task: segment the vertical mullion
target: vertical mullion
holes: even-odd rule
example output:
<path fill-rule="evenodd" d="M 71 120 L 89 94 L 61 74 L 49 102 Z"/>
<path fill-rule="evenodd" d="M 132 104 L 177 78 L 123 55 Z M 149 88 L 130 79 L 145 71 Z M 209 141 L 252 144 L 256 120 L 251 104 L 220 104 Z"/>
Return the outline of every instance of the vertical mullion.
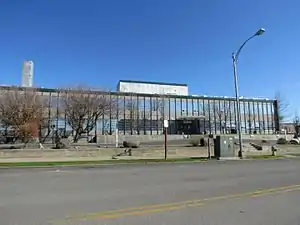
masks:
<path fill-rule="evenodd" d="M 137 117 L 136 115 L 137 122 L 136 120 L 137 127 L 136 125 L 137 133 L 139 136 L 140 134 L 140 117 L 139 102 L 139 95 L 137 95 L 136 98 L 136 111 Z"/>
<path fill-rule="evenodd" d="M 123 132 L 125 136 L 127 128 L 127 124 L 126 119 L 127 121 L 126 114 L 126 109 L 127 111 L 126 106 L 126 95 L 124 95 L 123 98 L 123 111 L 124 125 L 124 131 Z"/>
<path fill-rule="evenodd" d="M 112 97 L 110 92 L 109 95 L 109 100 L 110 98 L 109 107 L 109 127 L 110 133 L 108 134 L 112 135 L 112 106 L 111 101 L 112 103 Z"/>
<path fill-rule="evenodd" d="M 255 107 L 255 103 L 253 100 L 252 105 L 252 107 L 253 113 L 252 113 L 254 125 L 253 129 L 253 133 L 256 133 L 256 112 Z"/>
<path fill-rule="evenodd" d="M 175 131 L 177 135 L 178 131 L 177 133 L 178 129 L 177 116 L 177 101 L 175 96 L 174 101 L 174 107 L 175 113 L 174 111 L 175 115 Z"/>
<path fill-rule="evenodd" d="M 159 112 L 158 108 L 159 106 L 158 105 L 159 99 L 157 96 L 156 98 L 156 131 L 158 135 L 159 133 L 159 119 L 158 110 Z"/>
<path fill-rule="evenodd" d="M 42 91 L 40 92 L 42 101 L 41 104 L 42 102 L 41 108 L 42 106 L 41 111 L 41 113 L 42 119 L 40 123 L 39 122 L 38 132 L 39 140 L 41 143 L 43 138 L 42 131 L 43 127 L 41 126 L 45 124 L 44 113 L 44 92 Z M 7 129 L 5 132 L 5 135 L 7 135 Z"/>
<path fill-rule="evenodd" d="M 180 115 L 182 118 L 182 98 L 180 98 Z"/>
<path fill-rule="evenodd" d="M 232 102 L 230 99 L 228 102 L 229 110 L 228 108 L 229 112 L 229 116 L 230 130 L 230 134 L 232 130 L 232 109 L 231 111 Z"/>
<path fill-rule="evenodd" d="M 218 116 L 220 117 L 219 120 L 219 130 L 221 135 L 222 131 L 222 127 L 223 113 L 225 112 L 221 112 L 221 101 L 219 98 L 218 103 L 218 107 L 219 107 L 218 111 L 220 115 Z"/>
<path fill-rule="evenodd" d="M 191 99 L 192 103 L 192 116 L 194 116 L 194 99 L 193 98 Z"/>
<path fill-rule="evenodd" d="M 223 133 L 227 134 L 227 121 L 228 117 L 227 119 L 228 115 L 228 111 L 229 111 L 227 106 L 228 102 L 225 98 L 224 100 L 224 107 L 223 105 L 224 109 L 224 122 L 223 127 L 224 125 Z"/>
<path fill-rule="evenodd" d="M 248 126 L 249 130 L 249 133 L 252 134 L 252 123 L 253 119 L 252 121 L 251 110 L 250 102 L 248 99 L 247 106 L 248 104 L 247 108 L 248 106 L 248 111 L 249 125 L 248 124 L 249 128 Z"/>
<path fill-rule="evenodd" d="M 212 100 L 208 99 L 208 106 L 209 120 L 209 127 L 210 135 L 212 133 L 211 118 L 211 101 Z"/>
<path fill-rule="evenodd" d="M 152 112 L 153 108 L 152 107 L 152 102 L 153 100 L 151 95 L 150 97 L 150 103 L 149 101 L 150 105 L 150 132 L 151 136 L 153 132 L 152 129 L 152 116 L 153 118 Z"/>
<path fill-rule="evenodd" d="M 134 122 L 135 113 L 137 113 L 133 110 L 135 110 L 134 107 L 133 99 L 133 95 L 131 93 L 130 98 L 130 132 L 132 136 L 133 134 L 133 125 L 135 121 Z"/>
<path fill-rule="evenodd" d="M 175 112 L 175 122 L 177 119 L 177 101 L 175 97 L 174 102 L 175 106 L 174 104 L 175 110 L 174 108 Z"/>
<path fill-rule="evenodd" d="M 185 98 L 186 104 L 186 116 L 188 116 L 188 111 L 189 113 L 188 107 L 189 109 L 188 105 L 189 101 L 188 98 Z"/>
<path fill-rule="evenodd" d="M 169 125 L 170 127 L 171 119 L 171 100 L 169 96 L 168 98 L 168 108 L 169 106 L 168 113 L 168 117 Z"/>
<path fill-rule="evenodd" d="M 119 95 L 117 95 L 116 98 L 116 104 L 115 102 L 116 106 L 116 127 L 119 132 L 119 125 L 118 127 L 119 119 Z"/>
<path fill-rule="evenodd" d="M 197 99 L 197 115 L 199 118 L 200 114 L 200 101 L 201 100 Z"/>
<path fill-rule="evenodd" d="M 214 98 L 213 102 L 213 106 L 215 107 L 213 107 L 214 113 L 214 129 L 215 127 L 214 131 L 215 129 L 215 134 L 217 134 L 217 129 L 216 114 L 216 101 Z"/>
<path fill-rule="evenodd" d="M 206 115 L 205 110 L 206 112 L 205 105 L 205 100 L 203 97 L 202 102 L 202 108 L 204 119 L 204 132 L 206 135 Z"/>
<path fill-rule="evenodd" d="M 265 114 L 264 110 L 265 112 L 264 107 L 264 102 L 261 103 L 262 111 L 262 117 L 263 129 L 264 135 L 266 133 L 265 126 Z"/>
<path fill-rule="evenodd" d="M 272 132 L 273 134 L 275 130 L 274 125 L 274 114 L 273 103 L 270 104 L 271 116 L 271 124 Z"/>
<path fill-rule="evenodd" d="M 50 124 L 48 126 L 48 130 L 47 132 L 51 133 L 52 125 L 51 111 L 52 107 L 51 101 L 52 99 L 52 92 L 50 92 L 48 98 L 48 121 L 50 121 Z M 73 127 L 72 129 L 72 136 L 73 134 Z M 53 133 L 50 135 L 53 136 Z M 50 138 L 53 140 L 53 137 Z M 50 128 L 50 132 L 49 130 Z"/>
<path fill-rule="evenodd" d="M 270 133 L 269 128 L 269 108 L 268 110 L 269 106 L 269 104 L 270 103 L 266 102 L 266 113 L 267 127 L 267 133 L 269 134 Z"/>
<path fill-rule="evenodd" d="M 143 118 L 144 124 L 143 125 L 145 126 L 143 126 L 144 134 L 145 136 L 146 134 L 146 111 L 145 113 L 146 109 L 146 98 L 144 95 L 143 100 L 143 105 L 144 103 L 143 112 L 143 116 L 144 120 Z"/>
<path fill-rule="evenodd" d="M 259 131 L 260 135 L 262 130 L 261 129 L 261 125 L 260 110 L 260 103 L 258 100 L 257 105 L 257 111 L 258 119 Z"/>
<path fill-rule="evenodd" d="M 59 92 L 57 92 L 56 101 L 56 138 L 58 138 L 58 123 L 59 121 L 58 122 L 59 118 L 59 103 L 58 105 L 59 101 Z"/>
<path fill-rule="evenodd" d="M 235 130 L 237 133 L 238 129 L 237 120 L 238 115 L 237 110 L 237 101 L 235 100 L 233 101 L 234 105 L 233 103 L 234 109 L 234 114 L 235 126 Z"/>
<path fill-rule="evenodd" d="M 245 134 L 247 134 L 247 123 L 246 108 L 246 104 L 244 98 L 243 101 L 243 113 L 245 128 Z"/>

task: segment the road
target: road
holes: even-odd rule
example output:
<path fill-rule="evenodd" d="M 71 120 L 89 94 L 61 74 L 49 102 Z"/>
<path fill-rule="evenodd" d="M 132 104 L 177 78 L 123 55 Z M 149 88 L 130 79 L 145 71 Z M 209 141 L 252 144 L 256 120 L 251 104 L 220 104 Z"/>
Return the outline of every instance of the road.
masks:
<path fill-rule="evenodd" d="M 14 169 L 0 170 L 0 225 L 13 224 L 30 225 L 37 224 L 52 224 L 117 225 L 142 225 L 146 224 L 165 225 L 250 225 L 254 224 L 271 225 L 275 224 L 286 225 L 300 224 L 300 160 L 294 159 L 282 159 L 278 160 L 271 160 L 217 161 L 208 163 L 139 165 L 108 166 L 95 168 Z"/>

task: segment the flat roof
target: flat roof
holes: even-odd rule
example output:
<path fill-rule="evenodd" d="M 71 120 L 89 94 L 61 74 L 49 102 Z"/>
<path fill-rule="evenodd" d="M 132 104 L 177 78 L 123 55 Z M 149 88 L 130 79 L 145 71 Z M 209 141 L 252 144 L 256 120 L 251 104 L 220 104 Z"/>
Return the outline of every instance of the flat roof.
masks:
<path fill-rule="evenodd" d="M 119 83 L 123 82 L 124 83 L 133 83 L 148 84 L 164 85 L 177 86 L 182 86 L 186 87 L 189 85 L 185 84 L 176 83 L 160 82 L 144 81 L 128 80 L 119 80 L 118 84 Z"/>
<path fill-rule="evenodd" d="M 235 97 L 229 97 L 223 98 L 225 97 L 204 96 L 195 96 L 175 95 L 164 95 L 167 97 L 171 99 L 193 100 L 198 101 L 202 101 L 206 100 L 213 101 L 219 101 L 217 100 L 224 101 L 235 101 Z M 43 88 L 39 87 L 39 88 L 34 87 L 30 88 L 31 87 L 10 86 L 1 86 L 0 84 L 0 91 L 3 90 L 18 90 L 22 91 L 27 89 L 30 90 L 35 90 L 39 92 L 50 93 L 58 93 L 64 90 L 57 88 L 47 88 L 43 87 Z M 87 94 L 90 91 L 94 92 L 92 93 L 107 94 L 117 96 L 129 97 L 136 96 L 143 98 L 143 97 L 147 98 L 154 97 L 158 98 L 162 96 L 158 94 L 144 94 L 125 92 L 117 92 L 103 91 L 91 90 L 87 90 Z M 265 103 L 267 102 L 271 103 L 277 100 L 272 99 L 249 98 L 243 98 L 239 100 L 242 102 L 261 102 Z M 76 92 L 76 90 L 73 91 Z M 0 94 L 1 96 L 1 91 Z"/>

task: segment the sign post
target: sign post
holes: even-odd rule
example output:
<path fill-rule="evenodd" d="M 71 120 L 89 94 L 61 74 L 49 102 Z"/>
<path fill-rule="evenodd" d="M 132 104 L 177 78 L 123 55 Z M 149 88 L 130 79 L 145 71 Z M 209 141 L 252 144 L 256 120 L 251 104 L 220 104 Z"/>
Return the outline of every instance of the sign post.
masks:
<path fill-rule="evenodd" d="M 118 133 L 118 128 L 116 128 L 115 133 L 115 144 L 116 148 L 118 148 L 119 140 L 119 133 L 118 135 L 119 131 Z"/>
<path fill-rule="evenodd" d="M 164 127 L 164 136 L 165 134 L 164 139 L 164 148 L 165 152 L 164 157 L 166 161 L 167 159 L 167 133 L 168 127 L 169 123 L 168 125 L 168 120 L 164 120 L 164 125 L 163 123 Z"/>

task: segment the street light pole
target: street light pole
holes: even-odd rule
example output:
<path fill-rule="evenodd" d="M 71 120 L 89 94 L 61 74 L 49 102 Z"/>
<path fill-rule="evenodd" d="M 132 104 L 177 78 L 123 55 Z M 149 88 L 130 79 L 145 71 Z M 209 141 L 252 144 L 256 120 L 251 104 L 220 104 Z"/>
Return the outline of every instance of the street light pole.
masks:
<path fill-rule="evenodd" d="M 239 142 L 239 146 L 238 157 L 242 158 L 243 157 L 242 148 L 242 138 L 241 119 L 240 107 L 239 92 L 238 83 L 237 64 L 238 58 L 241 51 L 248 41 L 257 36 L 262 35 L 265 31 L 265 29 L 261 28 L 253 35 L 244 42 L 240 47 L 236 53 L 232 53 L 232 57 L 233 65 L 235 91 L 236 105 L 236 109 L 237 125 L 236 123 L 238 134 Z"/>
<path fill-rule="evenodd" d="M 242 138 L 241 121 L 240 107 L 239 94 L 238 84 L 237 67 L 236 54 L 234 53 L 233 52 L 232 57 L 233 62 L 234 78 L 235 92 L 236 104 L 236 109 L 237 125 L 236 123 L 238 134 L 239 142 L 239 146 L 238 157 L 242 158 Z"/>

